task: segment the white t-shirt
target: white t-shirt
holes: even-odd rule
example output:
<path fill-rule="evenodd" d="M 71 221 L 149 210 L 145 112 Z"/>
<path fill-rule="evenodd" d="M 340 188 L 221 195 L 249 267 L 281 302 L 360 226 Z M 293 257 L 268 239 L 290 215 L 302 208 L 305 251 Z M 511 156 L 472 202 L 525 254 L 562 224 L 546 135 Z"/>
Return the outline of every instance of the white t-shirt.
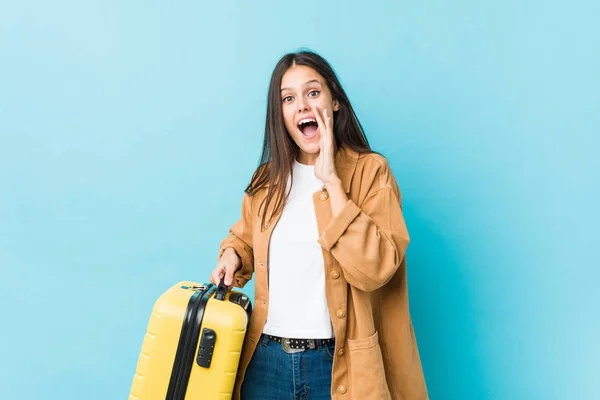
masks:
<path fill-rule="evenodd" d="M 293 173 L 293 186 L 278 222 L 274 228 L 271 237 L 269 251 L 269 303 L 267 321 L 262 332 L 276 336 L 292 338 L 333 338 L 333 331 L 325 295 L 325 279 L 324 262 L 321 247 L 318 241 L 318 231 L 312 196 L 316 192 L 322 190 L 322 182 L 314 175 L 314 166 L 303 165 L 294 160 Z"/>

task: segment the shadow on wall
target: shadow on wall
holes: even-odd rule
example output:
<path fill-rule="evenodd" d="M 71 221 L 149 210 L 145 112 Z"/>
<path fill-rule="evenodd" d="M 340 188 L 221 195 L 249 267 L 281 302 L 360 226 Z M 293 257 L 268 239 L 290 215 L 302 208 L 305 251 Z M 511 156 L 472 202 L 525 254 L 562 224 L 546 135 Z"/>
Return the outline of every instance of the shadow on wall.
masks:
<path fill-rule="evenodd" d="M 477 306 L 474 294 L 470 289 L 463 269 L 461 270 L 461 256 L 452 240 L 452 235 L 444 235 L 427 215 L 431 212 L 404 201 L 403 208 L 411 238 L 411 242 L 407 255 L 407 267 L 410 308 L 430 398 L 451 400 L 484 399 L 492 398 L 484 369 L 484 362 L 478 336 L 478 328 L 474 312 Z"/>

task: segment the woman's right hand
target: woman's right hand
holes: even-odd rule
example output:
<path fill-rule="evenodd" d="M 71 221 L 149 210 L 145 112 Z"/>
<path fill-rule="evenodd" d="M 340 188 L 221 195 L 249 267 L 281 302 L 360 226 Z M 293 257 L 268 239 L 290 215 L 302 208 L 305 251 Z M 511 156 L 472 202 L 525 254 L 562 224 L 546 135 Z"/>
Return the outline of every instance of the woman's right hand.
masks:
<path fill-rule="evenodd" d="M 226 248 L 223 252 L 218 262 L 216 267 L 213 271 L 210 278 L 211 282 L 215 285 L 218 285 L 225 276 L 225 284 L 230 290 L 233 286 L 234 273 L 241 267 L 241 259 L 233 248 Z"/>

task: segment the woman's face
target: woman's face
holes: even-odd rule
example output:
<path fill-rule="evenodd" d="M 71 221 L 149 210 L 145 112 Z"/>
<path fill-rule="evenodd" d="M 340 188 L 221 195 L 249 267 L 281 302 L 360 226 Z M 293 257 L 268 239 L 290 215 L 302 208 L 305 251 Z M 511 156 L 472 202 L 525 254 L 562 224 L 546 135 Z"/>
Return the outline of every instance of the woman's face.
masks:
<path fill-rule="evenodd" d="M 304 66 L 291 66 L 282 77 L 281 86 L 282 112 L 286 129 L 300 149 L 298 160 L 302 164 L 314 165 L 320 151 L 320 134 L 317 123 L 316 115 L 317 111 L 323 119 L 323 110 L 327 109 L 327 113 L 332 119 L 333 127 L 333 111 L 339 110 L 339 103 L 333 99 L 324 78 L 312 68 Z"/>

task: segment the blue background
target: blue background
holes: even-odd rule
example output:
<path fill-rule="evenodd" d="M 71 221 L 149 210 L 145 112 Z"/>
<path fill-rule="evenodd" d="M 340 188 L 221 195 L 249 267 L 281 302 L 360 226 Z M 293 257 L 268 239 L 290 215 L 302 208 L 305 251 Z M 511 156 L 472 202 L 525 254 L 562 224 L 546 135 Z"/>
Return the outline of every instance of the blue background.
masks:
<path fill-rule="evenodd" d="M 492 3 L 475 1 L 327 2 L 233 1 L 58 1 L 4 1 L 0 7 L 0 299 L 2 314 L 0 337 L 0 387 L 2 399 L 126 399 L 151 308 L 161 292 L 179 280 L 207 281 L 216 261 L 218 245 L 240 213 L 243 190 L 257 164 L 263 136 L 267 84 L 278 57 L 305 45 L 324 55 L 338 72 L 374 148 L 388 157 L 401 188 L 412 241 L 408 255 L 410 304 L 431 399 L 600 399 L 600 290 L 598 227 L 600 104 L 600 2 L 506 1 Z"/>

